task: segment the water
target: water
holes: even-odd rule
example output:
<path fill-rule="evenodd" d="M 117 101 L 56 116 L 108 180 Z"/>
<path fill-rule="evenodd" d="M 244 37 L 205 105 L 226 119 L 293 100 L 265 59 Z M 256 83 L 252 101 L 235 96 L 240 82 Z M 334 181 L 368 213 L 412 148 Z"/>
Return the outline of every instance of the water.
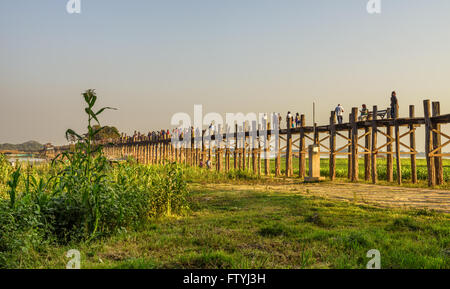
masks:
<path fill-rule="evenodd" d="M 47 160 L 45 159 L 32 156 L 25 155 L 23 156 L 7 156 L 8 161 L 12 164 L 15 164 L 17 161 L 23 163 L 28 163 L 32 164 L 45 162 Z"/>

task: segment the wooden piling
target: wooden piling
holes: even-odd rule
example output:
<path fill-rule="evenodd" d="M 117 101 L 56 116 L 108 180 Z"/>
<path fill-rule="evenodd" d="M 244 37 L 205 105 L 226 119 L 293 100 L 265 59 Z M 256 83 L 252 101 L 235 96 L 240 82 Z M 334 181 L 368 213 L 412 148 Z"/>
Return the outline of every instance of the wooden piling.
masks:
<path fill-rule="evenodd" d="M 434 152 L 437 156 L 434 157 L 435 162 L 436 180 L 436 185 L 442 185 L 444 182 L 443 167 L 443 163 L 441 153 L 442 155 L 442 150 L 440 149 L 441 145 L 441 135 L 435 131 L 441 132 L 441 125 L 439 124 L 433 123 L 433 129 L 436 130 L 432 132 L 433 140 L 433 145 L 434 149 L 438 149 Z M 440 103 L 438 102 L 433 102 L 432 105 L 432 116 L 435 117 L 440 116 Z"/>
<path fill-rule="evenodd" d="M 238 126 L 239 125 L 235 124 L 234 142 L 234 164 L 233 164 L 235 171 L 238 167 L 238 159 L 237 161 L 238 155 Z"/>
<path fill-rule="evenodd" d="M 364 160 L 364 164 L 365 172 L 364 170 L 365 181 L 370 181 L 371 177 L 371 154 L 370 156 L 371 148 L 371 127 L 369 126 L 365 126 L 365 145 Z M 371 121 L 372 116 L 368 115 L 367 117 L 367 121 Z"/>
<path fill-rule="evenodd" d="M 330 122 L 330 145 L 329 166 L 329 176 L 331 181 L 335 180 L 336 176 L 336 115 L 335 111 L 331 111 Z"/>
<path fill-rule="evenodd" d="M 278 148 L 276 152 L 275 165 L 275 176 L 279 177 L 281 174 L 281 138 L 279 137 L 275 140 L 277 143 Z M 280 130 L 281 123 L 279 123 L 277 129 Z"/>
<path fill-rule="evenodd" d="M 271 136 L 269 132 L 271 131 L 271 125 L 269 121 L 266 125 L 267 125 L 266 143 L 264 148 L 265 156 L 264 162 L 265 174 L 266 176 L 270 175 L 270 160 L 269 156 L 270 148 L 270 144 Z"/>
<path fill-rule="evenodd" d="M 417 184 L 417 175 L 416 156 L 416 152 L 415 154 L 416 148 L 415 127 L 414 123 L 409 125 L 410 135 L 410 148 L 411 153 L 410 157 L 411 163 L 411 180 L 413 184 Z M 409 108 L 409 115 L 410 119 L 415 118 L 415 109 L 414 105 L 410 105 Z"/>
<path fill-rule="evenodd" d="M 396 159 L 397 175 L 397 182 L 400 186 L 402 184 L 402 180 L 401 161 L 401 154 L 400 149 L 401 151 L 400 142 L 400 138 L 399 125 L 397 121 L 397 118 L 395 118 L 395 142 L 396 152 L 395 150 L 396 155 Z"/>
<path fill-rule="evenodd" d="M 353 130 L 351 126 L 352 113 L 350 113 L 349 116 L 350 126 L 348 129 L 348 169 L 348 179 L 351 180 L 352 178 L 352 166 L 353 168 L 352 162 L 353 164 L 352 155 L 352 144 L 353 134 L 352 132 Z"/>
<path fill-rule="evenodd" d="M 375 184 L 378 182 L 377 161 L 377 156 L 378 152 L 377 143 L 378 137 L 377 139 L 378 134 L 377 121 L 378 108 L 375 104 L 375 106 L 373 106 L 373 110 L 372 115 L 373 113 L 372 120 L 372 138 L 371 159 L 371 169 L 372 183 Z"/>
<path fill-rule="evenodd" d="M 305 130 L 306 123 L 305 116 L 303 113 L 300 117 L 300 125 L 299 154 L 299 177 L 303 179 L 305 178 L 306 174 L 306 155 Z"/>
<path fill-rule="evenodd" d="M 386 161 L 387 165 L 386 169 L 387 181 L 389 182 L 393 182 L 393 149 L 392 140 L 393 130 L 392 126 L 388 125 L 386 127 L 386 135 L 387 133 L 386 142 L 390 144 L 388 144 L 386 150 Z M 388 115 L 390 111 L 388 107 Z"/>
<path fill-rule="evenodd" d="M 351 148 L 352 148 L 351 154 L 352 160 L 352 171 L 351 180 L 354 182 L 358 181 L 359 177 L 359 169 L 358 164 L 359 166 L 358 149 L 358 131 L 357 122 L 358 108 L 352 108 L 352 116 L 351 120 L 352 130 L 352 144 Z"/>
<path fill-rule="evenodd" d="M 292 118 L 288 117 L 286 121 L 287 126 L 286 145 L 286 149 L 285 162 L 286 160 L 285 169 L 285 175 L 288 177 L 292 176 L 292 136 L 291 132 L 292 122 Z"/>
<path fill-rule="evenodd" d="M 430 155 L 434 148 L 433 145 L 433 139 L 432 134 L 433 126 L 430 118 L 431 114 L 430 105 L 430 100 L 426 100 L 423 102 L 424 106 L 425 131 L 425 151 L 427 163 L 428 179 L 428 186 L 432 187 L 436 186 L 436 175 L 435 158 Z"/>

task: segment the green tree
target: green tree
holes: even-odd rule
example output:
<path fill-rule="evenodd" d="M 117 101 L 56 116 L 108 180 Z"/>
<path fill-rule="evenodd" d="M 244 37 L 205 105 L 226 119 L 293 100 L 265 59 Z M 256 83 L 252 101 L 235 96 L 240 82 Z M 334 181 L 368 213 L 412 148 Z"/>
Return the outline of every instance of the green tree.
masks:
<path fill-rule="evenodd" d="M 99 132 L 94 136 L 94 140 L 98 141 L 99 140 L 103 140 L 116 139 L 120 138 L 120 134 L 117 128 L 113 126 L 103 126 Z M 100 126 L 98 125 L 94 125 L 93 128 L 95 131 L 100 129 Z"/>

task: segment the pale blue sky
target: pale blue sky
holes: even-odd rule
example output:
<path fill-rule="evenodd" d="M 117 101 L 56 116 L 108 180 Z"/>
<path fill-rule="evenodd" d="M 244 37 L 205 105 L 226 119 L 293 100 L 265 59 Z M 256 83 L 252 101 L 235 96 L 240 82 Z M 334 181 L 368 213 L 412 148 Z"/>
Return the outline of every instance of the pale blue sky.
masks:
<path fill-rule="evenodd" d="M 240 112 L 293 111 L 307 114 L 308 121 L 312 119 L 311 102 L 317 101 L 318 123 L 328 122 L 329 113 L 339 101 L 349 112 L 352 106 L 369 105 L 389 106 L 389 95 L 392 90 L 397 90 L 403 115 L 407 114 L 407 105 L 415 103 L 418 116 L 422 114 L 422 99 L 429 98 L 441 101 L 443 114 L 450 112 L 450 0 L 382 0 L 382 14 L 369 16 L 365 7 L 368 0 L 180 0 L 82 0 L 82 14 L 70 15 L 65 11 L 66 0 L 0 0 L 0 142 L 21 142 L 32 139 L 42 142 L 64 143 L 64 132 L 68 128 L 80 129 L 84 126 L 80 93 L 87 88 L 96 88 L 103 104 L 120 108 L 103 116 L 103 124 L 113 125 L 128 133 L 169 127 L 171 115 L 177 112 L 192 112 L 194 104 L 203 104 L 206 112 Z"/>

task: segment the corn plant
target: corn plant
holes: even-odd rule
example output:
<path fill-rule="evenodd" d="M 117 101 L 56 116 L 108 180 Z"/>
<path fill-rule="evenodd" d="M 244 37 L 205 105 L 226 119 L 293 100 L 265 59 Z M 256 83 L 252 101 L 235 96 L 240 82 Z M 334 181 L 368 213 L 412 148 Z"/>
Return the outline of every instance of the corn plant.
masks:
<path fill-rule="evenodd" d="M 101 217 L 100 202 L 100 194 L 105 191 L 107 186 L 104 181 L 109 164 L 102 152 L 102 145 L 94 143 L 95 136 L 103 129 L 100 125 L 98 118 L 100 114 L 106 110 L 115 108 L 107 107 L 102 108 L 94 113 L 94 107 L 97 100 L 97 96 L 94 90 L 88 90 L 82 94 L 86 104 L 85 111 L 87 115 L 87 133 L 83 135 L 78 133 L 71 129 L 66 130 L 66 136 L 67 140 L 76 139 L 77 142 L 73 151 L 65 152 L 55 158 L 54 162 L 58 161 L 64 168 L 60 174 L 57 192 L 66 192 L 73 198 L 68 198 L 65 202 L 71 202 L 81 206 L 81 209 L 87 211 L 83 221 L 86 233 L 93 235 L 97 232 L 99 223 Z M 94 129 L 94 123 L 98 125 Z M 79 197 L 81 194 L 81 201 Z"/>

